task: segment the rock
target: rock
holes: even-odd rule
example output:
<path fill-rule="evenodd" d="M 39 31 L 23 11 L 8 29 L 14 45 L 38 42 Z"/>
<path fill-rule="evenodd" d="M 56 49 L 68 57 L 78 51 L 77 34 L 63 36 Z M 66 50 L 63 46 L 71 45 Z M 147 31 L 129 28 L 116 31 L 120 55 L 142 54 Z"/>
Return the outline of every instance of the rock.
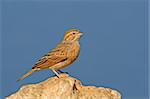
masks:
<path fill-rule="evenodd" d="M 20 88 L 20 90 L 13 94 L 5 98 L 8 99 L 121 99 L 121 97 L 120 93 L 115 90 L 108 88 L 97 88 L 93 86 L 83 86 L 80 81 L 74 78 L 73 78 L 66 74 L 60 74 L 60 78 L 56 77 L 57 76 L 47 79 L 47 80 L 37 84 L 33 84 L 25 85 L 24 86 Z"/>

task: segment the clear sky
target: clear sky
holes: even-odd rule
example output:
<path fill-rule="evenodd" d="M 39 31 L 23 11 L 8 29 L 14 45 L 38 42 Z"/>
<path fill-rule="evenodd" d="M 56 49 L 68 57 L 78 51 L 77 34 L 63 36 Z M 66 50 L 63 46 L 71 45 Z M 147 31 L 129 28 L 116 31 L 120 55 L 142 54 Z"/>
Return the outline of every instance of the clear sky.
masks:
<path fill-rule="evenodd" d="M 70 75 L 77 78 L 81 80 L 84 85 L 94 85 L 100 87 L 107 87 L 114 88 L 118 90 L 122 93 L 124 99 L 148 99 L 148 4 L 146 0 L 119 0 L 104 0 L 100 1 L 96 0 L 94 1 L 90 0 L 78 1 L 73 0 L 73 1 L 64 0 L 60 1 L 52 1 L 44 0 L 46 1 L 37 0 L 27 1 L 23 0 L 19 1 L 14 1 L 8 0 L 2 3 L 2 63 L 1 70 L 2 78 L 0 82 L 2 85 L 2 97 L 9 95 L 19 89 L 21 85 L 26 84 L 32 83 L 36 83 L 44 80 L 55 75 L 49 70 L 45 70 L 38 72 L 34 73 L 30 76 L 20 82 L 16 82 L 16 80 L 29 70 L 30 70 L 36 61 L 57 45 L 62 38 L 66 30 L 73 28 L 79 29 L 85 34 L 81 39 L 81 51 L 78 60 L 68 67 L 62 70 L 69 72 Z"/>

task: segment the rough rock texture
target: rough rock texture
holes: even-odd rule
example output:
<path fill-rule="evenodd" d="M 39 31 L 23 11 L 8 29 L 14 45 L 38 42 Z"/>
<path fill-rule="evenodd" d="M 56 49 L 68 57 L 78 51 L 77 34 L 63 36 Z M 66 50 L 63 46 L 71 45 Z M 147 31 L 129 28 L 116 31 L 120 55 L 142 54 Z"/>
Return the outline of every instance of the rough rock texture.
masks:
<path fill-rule="evenodd" d="M 66 74 L 60 74 L 60 78 L 54 77 L 50 78 L 47 80 L 37 84 L 33 84 L 25 85 L 24 86 L 20 88 L 20 90 L 13 94 L 5 98 L 8 99 L 121 99 L 121 97 L 120 93 L 116 91 L 109 88 L 97 88 L 93 86 L 83 86 L 80 81 L 74 78 L 73 78 Z"/>

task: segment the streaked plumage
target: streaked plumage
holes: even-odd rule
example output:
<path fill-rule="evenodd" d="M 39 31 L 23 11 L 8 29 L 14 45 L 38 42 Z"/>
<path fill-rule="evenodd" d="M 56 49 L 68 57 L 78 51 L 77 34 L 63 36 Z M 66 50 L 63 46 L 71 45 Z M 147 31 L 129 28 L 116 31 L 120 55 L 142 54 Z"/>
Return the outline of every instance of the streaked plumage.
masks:
<path fill-rule="evenodd" d="M 17 80 L 19 81 L 30 75 L 32 73 L 36 71 L 37 71 L 49 68 L 58 76 L 59 76 L 57 72 L 57 70 L 59 70 L 66 67 L 67 66 L 74 62 L 77 58 L 79 54 L 80 50 L 80 46 L 79 41 L 82 34 L 79 30 L 73 29 L 67 31 L 66 32 L 62 41 L 58 44 L 56 48 L 55 48 L 47 54 L 44 56 L 36 63 L 35 64 L 29 72 L 24 75 L 19 79 Z"/>

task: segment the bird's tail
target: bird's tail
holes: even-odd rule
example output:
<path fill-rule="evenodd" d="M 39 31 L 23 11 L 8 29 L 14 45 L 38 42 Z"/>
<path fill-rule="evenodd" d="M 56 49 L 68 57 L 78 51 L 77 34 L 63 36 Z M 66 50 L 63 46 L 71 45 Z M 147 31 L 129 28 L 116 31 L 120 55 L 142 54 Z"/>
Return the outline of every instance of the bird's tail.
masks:
<path fill-rule="evenodd" d="M 23 79 L 31 74 L 37 70 L 35 69 L 31 69 L 30 71 L 25 74 L 20 78 L 16 81 L 20 81 L 23 80 Z"/>

